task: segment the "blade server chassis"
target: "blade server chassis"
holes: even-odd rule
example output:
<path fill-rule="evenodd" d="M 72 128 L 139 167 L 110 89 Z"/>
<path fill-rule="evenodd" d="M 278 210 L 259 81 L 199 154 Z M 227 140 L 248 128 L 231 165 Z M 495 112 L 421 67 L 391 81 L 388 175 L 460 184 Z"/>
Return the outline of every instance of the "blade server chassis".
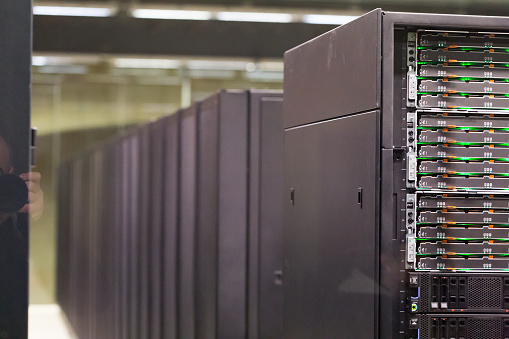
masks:
<path fill-rule="evenodd" d="M 285 206 L 284 275 L 284 336 L 388 338 L 436 339 L 509 338 L 509 19 L 478 17 L 384 12 L 377 10 L 291 50 L 285 54 L 285 188 L 290 195 Z"/>

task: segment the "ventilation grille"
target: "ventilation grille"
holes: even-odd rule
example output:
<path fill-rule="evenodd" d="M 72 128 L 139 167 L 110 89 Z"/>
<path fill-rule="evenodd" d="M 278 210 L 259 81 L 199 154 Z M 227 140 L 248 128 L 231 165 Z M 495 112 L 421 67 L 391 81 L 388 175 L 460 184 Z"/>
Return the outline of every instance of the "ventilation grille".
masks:
<path fill-rule="evenodd" d="M 425 313 L 429 312 L 430 304 L 429 298 L 430 292 L 429 285 L 430 276 L 427 274 L 422 274 L 420 277 L 420 311 Z"/>
<path fill-rule="evenodd" d="M 468 279 L 467 302 L 469 308 L 502 308 L 502 279 L 493 277 L 472 277 Z"/>
<path fill-rule="evenodd" d="M 469 318 L 467 321 L 467 339 L 498 339 L 502 338 L 502 324 L 501 319 L 479 318 Z"/>
<path fill-rule="evenodd" d="M 426 315 L 420 317 L 420 327 L 419 325 L 420 331 L 420 335 L 419 339 L 429 339 L 429 317 Z"/>

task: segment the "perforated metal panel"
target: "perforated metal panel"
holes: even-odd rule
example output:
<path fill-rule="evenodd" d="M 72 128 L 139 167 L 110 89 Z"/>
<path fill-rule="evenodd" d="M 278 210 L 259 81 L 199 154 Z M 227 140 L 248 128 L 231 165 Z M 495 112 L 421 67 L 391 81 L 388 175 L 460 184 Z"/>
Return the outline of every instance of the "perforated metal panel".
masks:
<path fill-rule="evenodd" d="M 469 308 L 502 308 L 502 278 L 492 277 L 472 277 L 468 279 L 467 286 L 468 287 L 467 302 Z"/>
<path fill-rule="evenodd" d="M 479 318 L 469 318 L 467 321 L 467 339 L 500 339 L 502 336 L 502 323 L 501 319 Z"/>
<path fill-rule="evenodd" d="M 429 310 L 430 305 L 429 296 L 430 292 L 429 285 L 429 275 L 427 274 L 422 276 L 421 277 L 421 290 L 420 309 L 423 312 L 428 312 Z"/>
<path fill-rule="evenodd" d="M 420 320 L 420 339 L 429 339 L 429 319 L 427 316 L 423 316 Z"/>

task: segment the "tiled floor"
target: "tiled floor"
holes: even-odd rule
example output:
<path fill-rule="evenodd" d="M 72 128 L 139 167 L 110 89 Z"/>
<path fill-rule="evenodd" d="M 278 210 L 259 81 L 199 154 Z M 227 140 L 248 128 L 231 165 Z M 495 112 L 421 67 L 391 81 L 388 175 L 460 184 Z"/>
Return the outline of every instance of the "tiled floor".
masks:
<path fill-rule="evenodd" d="M 29 339 L 77 339 L 68 325 L 66 320 L 58 305 L 54 304 L 31 304 L 29 307 Z"/>

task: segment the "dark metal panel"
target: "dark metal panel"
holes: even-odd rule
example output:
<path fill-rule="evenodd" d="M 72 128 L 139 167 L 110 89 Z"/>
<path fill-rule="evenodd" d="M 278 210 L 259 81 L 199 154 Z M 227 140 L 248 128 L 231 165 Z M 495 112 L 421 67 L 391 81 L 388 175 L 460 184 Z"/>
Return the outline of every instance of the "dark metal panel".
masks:
<path fill-rule="evenodd" d="M 150 223 L 147 228 L 149 231 L 151 240 L 149 244 L 150 254 L 150 322 L 150 338 L 161 338 L 161 331 L 162 325 L 161 321 L 162 287 L 162 277 L 161 273 L 162 263 L 162 248 L 163 244 L 162 229 L 163 203 L 163 176 L 168 175 L 163 168 L 163 162 L 164 130 L 168 123 L 168 118 L 163 118 L 151 124 L 149 128 L 150 138 L 150 145 L 149 152 L 151 157 L 150 162 L 149 174 L 150 182 L 150 193 L 151 197 L 150 202 Z"/>
<path fill-rule="evenodd" d="M 199 104 L 195 104 L 189 108 L 182 111 L 181 116 L 180 162 L 179 199 L 179 236 L 178 275 L 178 338 L 194 338 L 196 322 L 195 315 L 195 267 L 195 247 L 196 209 L 196 158 L 197 138 L 196 133 L 197 125 L 196 116 L 199 109 Z"/>
<path fill-rule="evenodd" d="M 132 297 L 129 292 L 130 280 L 130 253 L 132 249 L 130 247 L 130 223 L 129 219 L 130 211 L 129 200 L 130 202 L 129 192 L 133 183 L 129 180 L 131 171 L 129 160 L 130 160 L 130 140 L 126 137 L 121 141 L 120 150 L 120 158 L 118 164 L 117 171 L 119 178 L 119 190 L 117 199 L 120 204 L 119 219 L 117 227 L 120 238 L 118 239 L 121 243 L 119 256 L 119 263 L 121 266 L 121 273 L 119 279 L 120 298 L 119 302 L 120 314 L 120 322 L 119 326 L 120 332 L 118 337 L 123 338 L 129 338 L 129 323 L 130 301 Z"/>
<path fill-rule="evenodd" d="M 283 191 L 282 182 L 272 182 L 272 186 L 266 183 L 282 174 L 283 160 L 282 97 L 282 91 L 251 90 L 249 100 L 249 207 L 248 220 L 249 224 L 248 235 L 248 307 L 247 313 L 248 321 L 248 338 L 281 338 L 281 322 L 282 312 L 280 303 L 282 296 L 281 286 L 274 286 L 275 280 L 274 271 L 282 269 L 282 230 L 283 202 L 277 200 Z M 266 233 L 265 229 L 271 231 L 280 228 L 281 232 L 280 236 L 269 237 L 268 241 L 262 241 Z M 273 204 L 269 209 L 274 208 L 278 210 L 281 220 L 277 221 L 277 216 L 266 213 L 266 203 Z M 273 285 L 280 295 L 275 295 L 266 288 L 274 290 Z M 269 260 L 265 261 L 265 256 L 269 256 Z M 261 285 L 265 287 L 263 294 Z"/>
<path fill-rule="evenodd" d="M 162 338 L 177 338 L 177 289 L 179 277 L 178 274 L 178 219 L 179 213 L 178 194 L 180 179 L 180 160 L 179 156 L 180 142 L 180 111 L 169 117 L 164 133 L 164 197 L 163 236 L 163 285 L 162 298 L 163 302 L 162 311 L 163 330 Z"/>
<path fill-rule="evenodd" d="M 124 279 L 127 279 L 125 263 L 127 255 L 126 252 L 126 234 L 124 226 L 124 217 L 123 213 L 126 199 L 123 195 L 123 182 L 125 175 L 123 170 L 124 150 L 124 142 L 125 138 L 118 138 L 109 148 L 109 153 L 111 157 L 111 161 L 106 180 L 111 182 L 112 189 L 110 195 L 112 203 L 110 205 L 112 218 L 111 225 L 113 234 L 112 238 L 114 242 L 113 264 L 115 272 L 112 284 L 114 298 L 112 310 L 113 314 L 112 318 L 113 326 L 111 336 L 115 338 L 125 338 L 127 337 L 124 325 L 126 312 L 127 311 L 126 304 L 127 299 Z"/>
<path fill-rule="evenodd" d="M 280 276 L 283 264 L 282 252 L 283 234 L 283 152 L 283 103 L 282 98 L 264 98 L 261 102 L 260 113 L 261 134 L 260 142 L 261 146 L 260 167 L 260 207 L 259 242 L 260 250 L 259 311 L 259 338 L 282 338 L 282 289 Z"/>
<path fill-rule="evenodd" d="M 86 278 L 88 282 L 87 306 L 88 310 L 88 337 L 98 337 L 98 306 L 98 297 L 101 287 L 99 282 L 100 278 L 99 260 L 101 260 L 101 250 L 100 245 L 101 239 L 99 231 L 100 215 L 98 212 L 99 205 L 102 201 L 102 197 L 99 193 L 99 181 L 102 170 L 102 165 L 101 152 L 97 150 L 84 158 L 87 159 L 87 165 L 89 192 L 84 198 L 88 200 L 88 209 L 85 211 L 88 213 L 87 224 L 83 226 L 88 228 L 88 240 L 84 247 L 87 258 L 88 274 Z"/>
<path fill-rule="evenodd" d="M 378 139 L 379 113 L 374 111 L 292 129 L 285 130 L 285 193 L 287 197 L 285 201 L 283 338 L 332 338 L 340 336 L 347 338 L 377 338 L 377 316 L 378 282 L 377 211 L 379 170 L 378 165 L 379 144 Z"/>
<path fill-rule="evenodd" d="M 380 107 L 381 43 L 380 39 L 381 19 L 381 10 L 375 10 L 351 22 L 290 50 L 285 53 L 285 72 L 284 76 L 285 104 L 284 124 L 286 128 L 337 117 L 348 114 L 370 110 Z"/>
<path fill-rule="evenodd" d="M 218 317 L 217 330 L 217 337 L 222 339 L 246 337 L 247 333 L 246 323 L 247 293 L 247 278 L 246 274 L 247 256 L 247 193 L 248 175 L 247 171 L 248 161 L 248 117 L 247 92 L 220 92 L 219 145 L 219 209 L 218 214 L 219 220 L 218 251 L 218 300 L 217 313 Z"/>
<path fill-rule="evenodd" d="M 13 173 L 18 175 L 29 171 L 30 104 L 31 40 L 32 23 L 31 18 L 31 1 L 2 1 L 0 5 L 0 47 L 0 100 L 2 107 L 0 114 L 0 137 L 5 140 L 8 146 L 2 146 L 0 164 L 4 172 L 9 172 L 13 167 Z M 28 266 L 29 228 L 27 215 L 19 212 L 16 221 L 3 214 L 0 226 L 0 306 L 0 335 L 13 338 L 26 338 L 28 326 Z M 10 151 L 10 160 L 6 153 Z"/>
<path fill-rule="evenodd" d="M 79 337 L 88 337 L 89 333 L 89 321 L 90 317 L 89 306 L 90 291 L 89 278 L 89 258 L 88 254 L 89 240 L 89 209 L 90 203 L 88 198 L 90 188 L 89 167 L 89 163 L 88 159 L 80 159 L 75 162 L 72 175 L 74 179 L 73 184 L 72 236 L 71 241 L 73 245 L 73 250 L 71 254 L 71 268 L 70 272 L 71 284 L 70 294 L 75 297 L 72 305 L 73 313 L 70 320 L 76 333 Z"/>
<path fill-rule="evenodd" d="M 34 18 L 34 50 L 38 52 L 85 53 L 164 55 L 252 57 L 259 58 L 281 58 L 286 50 L 304 42 L 335 27 L 330 25 L 312 25 L 300 23 L 281 24 L 277 23 L 227 22 L 214 20 L 208 21 L 139 19 L 128 17 L 93 18 L 87 17 L 41 16 L 37 14 Z"/>
<path fill-rule="evenodd" d="M 69 290 L 70 253 L 72 244 L 70 242 L 71 220 L 71 215 L 70 211 L 71 205 L 71 164 L 67 162 L 60 165 L 58 173 L 58 188 L 57 207 L 58 218 L 57 241 L 57 284 L 56 295 L 57 301 L 64 313 L 69 314 L 69 301 L 70 297 Z"/>
<path fill-rule="evenodd" d="M 197 204 L 196 257 L 195 287 L 196 307 L 196 338 L 216 338 L 217 314 L 217 276 L 218 208 L 218 173 L 219 111 L 219 95 L 214 95 L 201 102 L 198 123 L 198 142 L 197 185 L 198 189 Z"/>
<path fill-rule="evenodd" d="M 149 125 L 144 125 L 138 131 L 140 140 L 139 149 L 139 156 L 137 164 L 139 168 L 139 201 L 137 207 L 139 211 L 139 218 L 136 226 L 138 235 L 139 260 L 138 265 L 139 288 L 137 292 L 139 295 L 139 311 L 138 315 L 139 329 L 139 337 L 147 336 L 149 332 L 150 306 L 150 286 L 149 282 L 150 276 L 150 259 L 149 255 L 151 247 L 150 222 L 151 218 L 150 211 L 151 202 L 150 181 L 150 162 L 151 158 L 150 143 L 150 134 Z"/>
<path fill-rule="evenodd" d="M 115 194 L 117 183 L 117 174 L 114 167 L 118 152 L 118 146 L 116 142 L 110 141 L 109 143 L 99 148 L 94 156 L 96 164 L 94 173 L 95 181 L 95 191 L 91 198 L 94 199 L 95 208 L 97 235 L 97 256 L 94 263 L 97 269 L 95 317 L 96 321 L 96 338 L 114 338 L 117 322 L 116 296 L 118 291 L 116 283 L 115 283 L 118 278 L 120 266 L 116 260 L 117 249 L 121 242 L 116 233 L 116 203 L 118 198 Z"/>
<path fill-rule="evenodd" d="M 141 202 L 139 195 L 139 191 L 140 179 L 139 175 L 140 171 L 139 165 L 140 153 L 139 155 L 140 141 L 139 131 L 135 131 L 130 139 L 129 152 L 129 189 L 128 193 L 129 199 L 128 219 L 129 237 L 129 294 L 130 298 L 129 311 L 129 338 L 134 339 L 139 338 L 139 327 L 138 323 L 139 315 L 139 292 L 140 288 L 139 275 L 139 243 L 138 230 L 139 206 Z"/>

